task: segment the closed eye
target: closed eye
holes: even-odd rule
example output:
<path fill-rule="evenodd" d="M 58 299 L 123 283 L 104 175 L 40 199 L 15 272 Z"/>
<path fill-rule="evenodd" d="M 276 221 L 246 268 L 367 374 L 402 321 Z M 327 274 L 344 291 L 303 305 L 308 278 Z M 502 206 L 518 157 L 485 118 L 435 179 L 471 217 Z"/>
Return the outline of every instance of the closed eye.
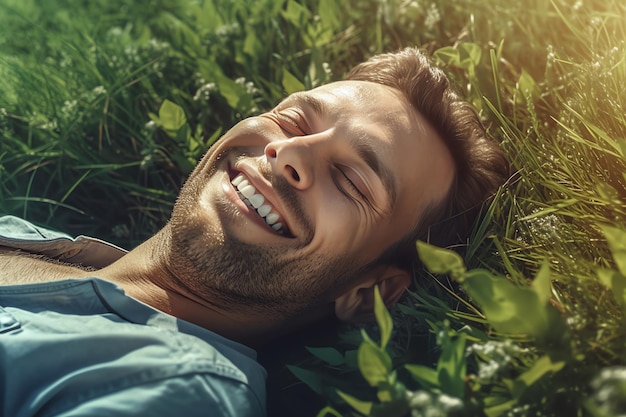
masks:
<path fill-rule="evenodd" d="M 333 177 L 335 183 L 340 191 L 348 197 L 363 200 L 367 202 L 367 198 L 359 189 L 349 177 L 341 166 L 337 166 L 336 169 L 337 173 Z"/>
<path fill-rule="evenodd" d="M 303 136 L 310 133 L 310 128 L 306 120 L 298 109 L 292 107 L 275 111 L 272 113 L 280 123 L 282 129 L 291 134 L 298 136 Z"/>

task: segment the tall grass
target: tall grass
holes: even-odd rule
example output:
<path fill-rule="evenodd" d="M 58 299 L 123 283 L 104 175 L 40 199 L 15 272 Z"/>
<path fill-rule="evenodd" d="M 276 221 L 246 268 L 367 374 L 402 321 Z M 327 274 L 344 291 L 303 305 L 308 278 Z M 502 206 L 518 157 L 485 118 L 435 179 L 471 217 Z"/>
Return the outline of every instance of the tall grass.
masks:
<path fill-rule="evenodd" d="M 624 413 L 625 347 L 622 251 L 618 238 L 607 239 L 607 225 L 626 231 L 626 93 L 626 6 L 619 0 L 566 1 L 392 0 L 371 1 L 289 0 L 228 1 L 156 0 L 146 4 L 99 0 L 87 2 L 59 0 L 45 2 L 5 0 L 0 5 L 0 209 L 75 234 L 92 234 L 132 248 L 164 224 L 179 187 L 197 160 L 219 135 L 241 118 L 269 108 L 287 93 L 340 78 L 351 66 L 372 54 L 414 44 L 429 50 L 466 92 L 508 155 L 516 172 L 497 195 L 466 247 L 464 263 L 472 270 L 482 269 L 524 291 L 545 264 L 549 267 L 549 303 L 564 325 L 562 344 L 544 345 L 536 335 L 502 331 L 485 306 L 472 299 L 472 285 L 417 270 L 415 292 L 393 313 L 395 333 L 388 345 L 367 345 L 392 359 L 395 382 L 385 393 L 372 386 L 357 359 L 363 336 L 355 329 L 341 329 L 337 339 L 288 361 L 293 366 L 276 370 L 288 380 L 271 380 L 271 415 L 317 415 L 344 415 L 357 412 L 336 389 L 362 402 L 398 408 L 355 408 L 370 415 L 580 415 L 604 416 Z M 405 364 L 464 371 L 454 376 L 463 384 L 424 380 L 407 371 Z M 464 349 L 464 359 L 452 357 L 453 349 Z"/>

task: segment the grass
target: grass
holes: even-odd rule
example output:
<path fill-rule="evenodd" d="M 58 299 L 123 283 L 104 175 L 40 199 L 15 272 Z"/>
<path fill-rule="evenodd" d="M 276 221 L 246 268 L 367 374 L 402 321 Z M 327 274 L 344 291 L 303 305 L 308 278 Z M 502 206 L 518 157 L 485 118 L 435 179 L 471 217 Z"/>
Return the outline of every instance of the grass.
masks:
<path fill-rule="evenodd" d="M 327 350 L 306 351 L 287 360 L 292 368 L 275 365 L 280 378 L 270 380 L 272 415 L 350 415 L 356 408 L 365 414 L 386 415 L 552 415 L 608 416 L 625 413 L 626 368 L 623 281 L 626 180 L 626 7 L 620 1 L 504 0 L 375 1 L 285 0 L 231 1 L 154 0 L 148 8 L 121 1 L 3 1 L 0 7 L 0 210 L 74 234 L 92 234 L 130 248 L 163 226 L 182 181 L 211 142 L 241 118 L 268 108 L 289 92 L 341 78 L 351 66 L 372 54 L 414 44 L 429 50 L 465 91 L 511 159 L 516 173 L 497 196 L 468 245 L 464 262 L 471 271 L 485 270 L 480 286 L 417 270 L 418 290 L 393 312 L 394 335 L 388 344 L 366 345 L 359 329 L 340 329 L 337 336 L 315 341 Z M 477 303 L 477 290 L 506 288 L 515 308 L 524 308 L 531 282 L 545 263 L 549 268 L 549 305 L 534 305 L 553 326 L 563 326 L 561 342 L 543 343 L 544 334 L 512 331 L 498 322 L 496 306 Z M 360 351 L 393 361 L 385 376 L 396 373 L 392 390 L 373 385 L 358 359 Z M 336 390 L 377 407 L 359 409 Z M 416 377 L 404 364 L 423 365 L 438 374 L 421 369 Z M 451 354 L 462 348 L 465 360 Z M 536 289 L 540 301 L 547 293 Z"/>

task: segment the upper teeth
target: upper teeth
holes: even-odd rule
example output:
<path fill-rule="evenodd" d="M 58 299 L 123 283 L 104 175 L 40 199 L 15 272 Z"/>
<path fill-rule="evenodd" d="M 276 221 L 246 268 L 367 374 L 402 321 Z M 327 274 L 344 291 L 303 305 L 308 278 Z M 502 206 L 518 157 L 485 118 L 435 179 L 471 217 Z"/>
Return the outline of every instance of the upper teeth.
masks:
<path fill-rule="evenodd" d="M 278 221 L 280 216 L 276 213 L 272 211 L 273 209 L 269 204 L 265 203 L 265 197 L 261 194 L 257 192 L 254 186 L 252 186 L 243 174 L 238 174 L 231 182 L 233 186 L 235 186 L 239 192 L 241 198 L 247 205 L 255 208 L 257 212 L 266 222 L 269 225 L 275 230 L 282 234 L 284 231 L 282 230 L 283 224 Z"/>

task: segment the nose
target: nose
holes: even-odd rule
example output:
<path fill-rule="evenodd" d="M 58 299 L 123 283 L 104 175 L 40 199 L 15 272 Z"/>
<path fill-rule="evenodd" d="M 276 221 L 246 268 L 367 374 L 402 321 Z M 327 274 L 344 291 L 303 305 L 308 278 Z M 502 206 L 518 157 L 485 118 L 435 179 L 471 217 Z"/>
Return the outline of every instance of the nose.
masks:
<path fill-rule="evenodd" d="M 274 173 L 283 176 L 289 182 L 291 186 L 299 190 L 305 190 L 313 184 L 315 172 L 314 165 L 314 160 L 315 156 L 312 151 L 312 146 L 306 139 L 299 137 L 273 141 L 266 145 L 264 151 L 266 158 L 270 164 Z"/>

